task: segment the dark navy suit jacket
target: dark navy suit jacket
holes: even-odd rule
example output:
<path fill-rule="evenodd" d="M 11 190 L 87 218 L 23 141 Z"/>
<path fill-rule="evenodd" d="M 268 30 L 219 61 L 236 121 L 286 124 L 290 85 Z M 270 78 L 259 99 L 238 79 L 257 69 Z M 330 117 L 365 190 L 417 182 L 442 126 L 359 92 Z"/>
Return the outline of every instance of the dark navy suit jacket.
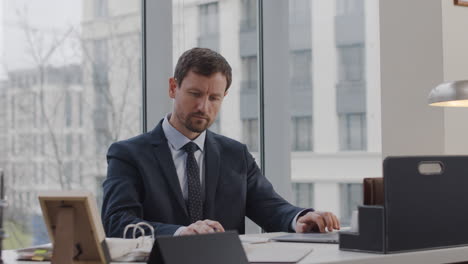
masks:
<path fill-rule="evenodd" d="M 107 237 L 122 237 L 125 226 L 129 224 L 144 221 L 148 222 L 154 226 L 156 235 L 172 235 L 179 227 L 191 225 L 170 150 L 160 122 L 153 131 L 132 138 L 112 144 L 107 154 L 108 166 L 108 175 L 103 184 L 104 192 L 102 211 L 102 218 Z M 243 235 L 245 231 L 245 215 L 267 231 L 291 231 L 291 221 L 303 208 L 293 206 L 277 194 L 268 180 L 262 174 L 254 159 L 248 151 L 245 145 L 207 130 L 205 145 L 205 187 L 204 218 L 219 221 L 226 230 L 236 230 Z"/>

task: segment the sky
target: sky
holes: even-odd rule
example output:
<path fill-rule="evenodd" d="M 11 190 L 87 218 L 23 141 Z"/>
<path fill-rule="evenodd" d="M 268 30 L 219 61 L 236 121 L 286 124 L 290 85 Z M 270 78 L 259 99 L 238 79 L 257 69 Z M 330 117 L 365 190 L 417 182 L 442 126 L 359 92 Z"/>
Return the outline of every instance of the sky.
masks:
<path fill-rule="evenodd" d="M 24 27 L 22 28 L 19 22 L 26 19 L 31 27 L 37 32 L 34 39 L 34 44 L 35 48 L 46 51 L 51 47 L 53 40 L 64 34 L 71 27 L 79 29 L 82 12 L 82 0 L 0 0 L 0 59 L 1 63 L 0 68 L 0 78 L 5 76 L 4 72 L 7 70 L 26 69 L 34 67 L 33 60 L 30 52 L 31 47 L 26 40 Z M 55 66 L 69 62 L 71 57 L 76 57 L 76 48 L 73 48 L 71 41 L 67 41 L 51 60 L 50 63 Z"/>

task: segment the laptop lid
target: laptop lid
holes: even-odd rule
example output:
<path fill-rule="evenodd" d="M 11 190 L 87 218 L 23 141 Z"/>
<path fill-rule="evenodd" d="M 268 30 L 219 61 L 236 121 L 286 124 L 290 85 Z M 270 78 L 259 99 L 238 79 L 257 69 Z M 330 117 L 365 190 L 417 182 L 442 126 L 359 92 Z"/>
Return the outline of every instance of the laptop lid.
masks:
<path fill-rule="evenodd" d="M 182 263 L 201 264 L 249 264 L 237 232 L 231 231 L 227 231 L 229 232 L 199 235 L 181 236 L 162 236 L 156 238 L 147 264 L 178 264 Z"/>

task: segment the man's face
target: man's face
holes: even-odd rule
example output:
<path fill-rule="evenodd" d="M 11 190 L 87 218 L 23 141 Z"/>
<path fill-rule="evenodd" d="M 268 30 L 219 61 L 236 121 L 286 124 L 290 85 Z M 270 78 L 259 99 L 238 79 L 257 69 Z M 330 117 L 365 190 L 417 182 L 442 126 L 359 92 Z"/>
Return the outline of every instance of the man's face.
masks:
<path fill-rule="evenodd" d="M 215 120 L 224 97 L 228 93 L 225 91 L 227 83 L 226 77 L 220 73 L 215 73 L 208 77 L 194 73 L 190 70 L 183 80 L 181 85 L 179 86 L 174 78 L 169 78 L 169 96 L 174 99 L 173 112 L 169 122 L 180 132 L 190 139 L 196 138 L 202 132 L 208 128 Z"/>

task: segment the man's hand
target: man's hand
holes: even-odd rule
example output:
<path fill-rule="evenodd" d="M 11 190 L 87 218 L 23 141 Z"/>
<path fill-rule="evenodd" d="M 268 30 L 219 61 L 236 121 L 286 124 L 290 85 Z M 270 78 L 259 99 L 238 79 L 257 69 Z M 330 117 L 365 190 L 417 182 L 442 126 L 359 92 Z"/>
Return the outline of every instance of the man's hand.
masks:
<path fill-rule="evenodd" d="M 198 221 L 186 227 L 181 231 L 180 235 L 188 235 L 203 234 L 219 232 L 223 232 L 225 231 L 221 224 L 219 222 L 207 219 L 202 221 Z"/>
<path fill-rule="evenodd" d="M 335 215 L 330 212 L 325 212 L 315 211 L 313 212 L 309 212 L 302 216 L 297 219 L 295 231 L 298 233 L 316 232 L 325 233 L 327 228 L 329 232 L 340 229 L 340 225 L 339 221 Z"/>

